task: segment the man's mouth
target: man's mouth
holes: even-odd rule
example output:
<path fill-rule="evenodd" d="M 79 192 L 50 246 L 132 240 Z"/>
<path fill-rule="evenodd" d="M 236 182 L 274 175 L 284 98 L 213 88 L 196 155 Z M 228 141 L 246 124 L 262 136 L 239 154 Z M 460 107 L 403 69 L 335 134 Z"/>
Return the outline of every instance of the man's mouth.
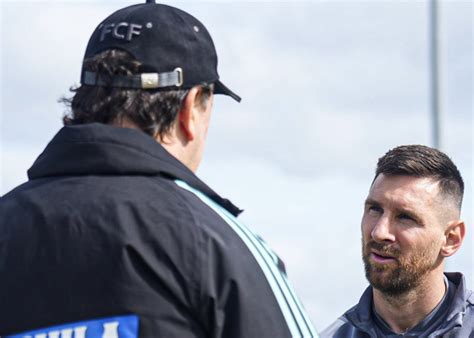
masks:
<path fill-rule="evenodd" d="M 373 261 L 380 264 L 386 264 L 397 261 L 396 260 L 396 258 L 388 254 L 379 252 L 372 250 L 370 256 L 370 257 L 372 260 Z"/>

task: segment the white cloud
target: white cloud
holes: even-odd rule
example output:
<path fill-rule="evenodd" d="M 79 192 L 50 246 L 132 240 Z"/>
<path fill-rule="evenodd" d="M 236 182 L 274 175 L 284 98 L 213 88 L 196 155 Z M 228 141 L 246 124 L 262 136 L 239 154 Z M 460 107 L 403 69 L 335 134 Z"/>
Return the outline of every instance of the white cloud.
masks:
<path fill-rule="evenodd" d="M 0 164 L 0 172 L 1 176 L 0 185 L 0 196 L 10 191 L 18 185 L 27 181 L 27 176 L 26 171 L 33 163 L 39 155 L 36 151 L 36 149 L 30 149 L 32 147 L 13 144 L 2 144 L 2 148 Z"/>

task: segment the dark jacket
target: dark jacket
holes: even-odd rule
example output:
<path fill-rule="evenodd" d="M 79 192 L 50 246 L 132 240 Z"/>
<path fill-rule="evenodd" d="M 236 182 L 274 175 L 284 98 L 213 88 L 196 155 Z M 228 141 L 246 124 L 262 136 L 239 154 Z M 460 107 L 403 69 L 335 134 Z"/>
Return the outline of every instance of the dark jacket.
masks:
<path fill-rule="evenodd" d="M 474 337 L 474 293 L 466 288 L 464 278 L 461 273 L 445 273 L 446 277 L 456 286 L 456 290 L 454 300 L 450 305 L 448 313 L 445 319 L 439 327 L 433 332 L 426 336 L 428 338 L 440 337 L 453 338 L 470 338 Z M 321 337 L 348 338 L 359 338 L 378 337 L 374 327 L 375 323 L 372 317 L 372 287 L 368 287 L 360 299 L 359 303 L 348 311 L 324 331 L 321 333 Z"/>
<path fill-rule="evenodd" d="M 269 338 L 297 336 L 315 337 L 313 328 L 287 282 L 282 263 L 265 244 L 236 218 L 240 210 L 212 190 L 154 140 L 140 131 L 97 124 L 63 127 L 28 171 L 29 181 L 0 198 L 0 335 L 36 330 L 34 334 L 86 329 L 86 338 L 100 336 L 107 330 L 129 337 L 170 337 L 220 337 Z"/>

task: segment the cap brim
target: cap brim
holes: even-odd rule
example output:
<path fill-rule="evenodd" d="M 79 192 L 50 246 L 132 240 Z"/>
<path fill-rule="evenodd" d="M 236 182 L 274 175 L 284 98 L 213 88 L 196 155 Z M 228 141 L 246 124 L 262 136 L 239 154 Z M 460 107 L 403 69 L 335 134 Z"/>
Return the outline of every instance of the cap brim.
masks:
<path fill-rule="evenodd" d="M 236 94 L 227 87 L 219 80 L 217 80 L 214 84 L 214 93 L 217 94 L 222 94 L 227 95 L 231 97 L 238 102 L 242 101 L 241 100 L 241 97 Z"/>

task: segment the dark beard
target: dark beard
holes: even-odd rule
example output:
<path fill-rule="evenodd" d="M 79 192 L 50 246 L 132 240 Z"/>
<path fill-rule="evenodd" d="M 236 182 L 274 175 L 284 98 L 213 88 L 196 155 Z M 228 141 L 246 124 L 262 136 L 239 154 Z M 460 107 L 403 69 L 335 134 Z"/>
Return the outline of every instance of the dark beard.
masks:
<path fill-rule="evenodd" d="M 410 257 L 406 258 L 402 257 L 399 249 L 373 241 L 368 241 L 363 247 L 363 260 L 365 268 L 365 274 L 367 279 L 373 288 L 377 289 L 388 296 L 398 296 L 404 294 L 420 285 L 422 278 L 425 274 L 433 269 L 435 264 L 429 259 L 431 251 L 431 245 L 424 251 L 415 253 Z M 370 254 L 370 249 L 376 249 L 379 253 L 391 256 L 396 260 L 395 264 L 375 264 L 371 262 L 369 258 Z"/>

